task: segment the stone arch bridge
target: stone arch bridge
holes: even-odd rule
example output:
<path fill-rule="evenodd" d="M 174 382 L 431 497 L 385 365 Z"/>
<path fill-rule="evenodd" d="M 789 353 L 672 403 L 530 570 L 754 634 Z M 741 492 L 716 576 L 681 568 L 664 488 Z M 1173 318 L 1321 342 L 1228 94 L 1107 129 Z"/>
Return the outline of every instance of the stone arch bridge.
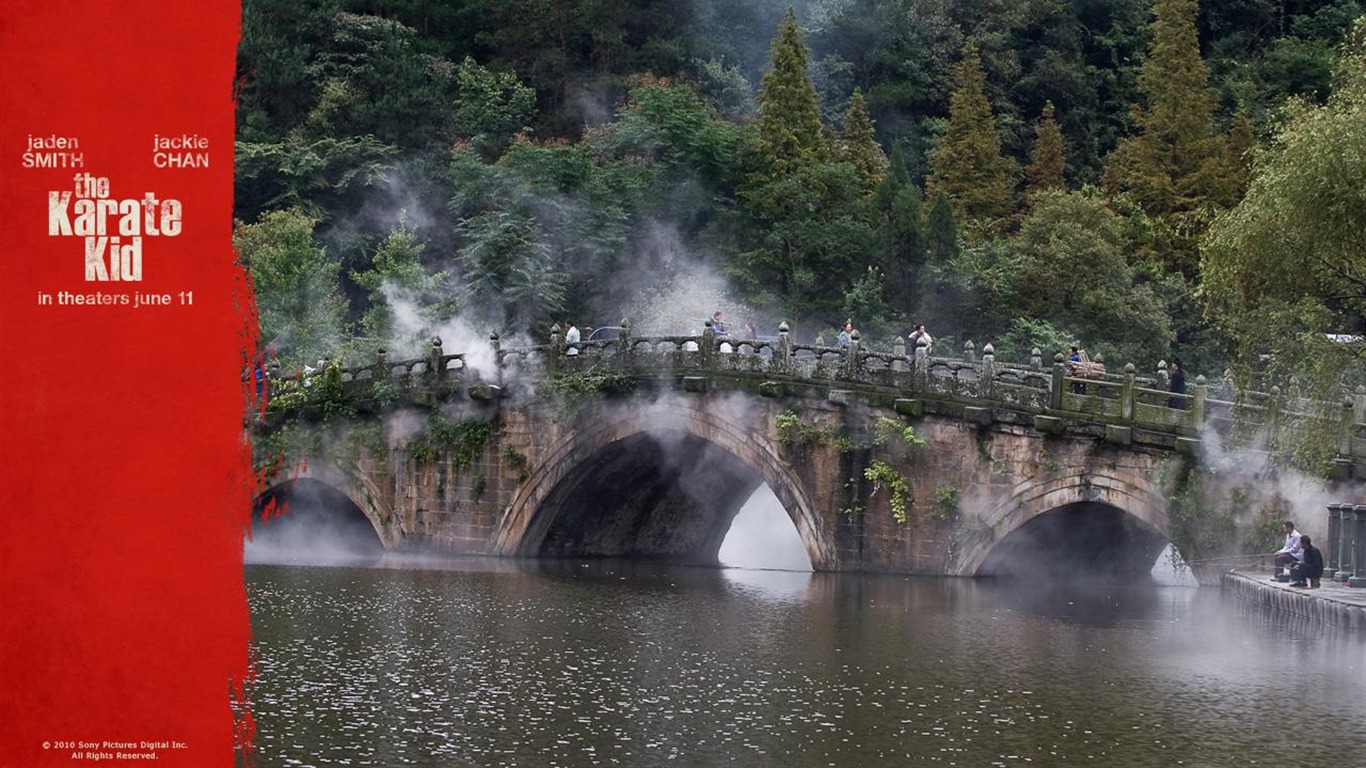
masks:
<path fill-rule="evenodd" d="M 1332 441 L 1334 484 L 1359 484 L 1366 475 L 1366 391 L 1326 407 L 1271 393 L 1229 397 L 1198 380 L 1191 393 L 1169 393 L 1164 380 L 1141 379 L 1134 371 L 1088 379 L 1073 378 L 1061 360 L 1016 365 L 997 362 L 989 344 L 979 359 L 970 346 L 961 358 L 932 357 L 926 348 L 872 352 L 855 339 L 848 349 L 793 344 L 784 328 L 775 342 L 717 339 L 709 326 L 699 337 L 632 337 L 627 327 L 617 340 L 503 349 L 493 336 L 485 370 L 475 370 L 473 354 L 444 354 L 438 340 L 424 359 L 327 368 L 302 381 L 273 378 L 271 397 L 252 428 L 261 465 L 283 452 L 287 460 L 265 474 L 260 502 L 324 493 L 366 520 L 384 548 L 517 557 L 620 557 L 712 565 L 734 515 L 755 489 L 766 483 L 786 510 L 816 570 L 856 570 L 949 575 L 1101 573 L 1123 576 L 1146 572 L 1169 540 L 1193 562 L 1239 549 L 1266 550 L 1258 525 L 1293 509 L 1256 487 L 1256 474 L 1211 470 L 1206 446 L 1240 440 L 1256 447 L 1308 429 Z"/>

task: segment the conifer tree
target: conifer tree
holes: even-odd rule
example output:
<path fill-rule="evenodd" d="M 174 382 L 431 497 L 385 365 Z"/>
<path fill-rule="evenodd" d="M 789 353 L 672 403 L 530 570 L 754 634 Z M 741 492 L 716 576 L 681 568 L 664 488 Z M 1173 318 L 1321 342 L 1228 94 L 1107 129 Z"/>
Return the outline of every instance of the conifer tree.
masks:
<path fill-rule="evenodd" d="M 948 196 L 942 190 L 936 193 L 926 218 L 926 243 L 931 263 L 942 266 L 949 263 L 958 253 L 957 227 L 952 206 Z"/>
<path fill-rule="evenodd" d="M 955 70 L 955 88 L 950 97 L 950 114 L 943 134 L 929 158 L 932 174 L 927 185 L 928 195 L 944 192 L 952 204 L 955 214 L 975 232 L 991 233 L 1000 229 L 1012 211 L 1012 178 L 1015 168 L 1014 162 L 1003 156 L 996 120 L 988 102 L 978 46 L 971 42 L 964 47 L 963 56 Z"/>
<path fill-rule="evenodd" d="M 808 71 L 809 50 L 790 6 L 770 48 L 771 69 L 762 79 L 757 99 L 760 111 L 758 147 L 766 175 L 771 179 L 786 175 L 796 168 L 809 162 L 825 160 L 829 155 L 828 143 L 824 135 L 816 92 Z"/>
<path fill-rule="evenodd" d="M 854 165 L 865 193 L 871 193 L 877 189 L 887 171 L 888 161 L 876 139 L 873 121 L 868 113 L 862 92 L 856 88 L 851 99 L 838 144 L 838 159 Z"/>
<path fill-rule="evenodd" d="M 1146 105 L 1134 107 L 1133 119 L 1140 133 L 1121 142 L 1107 162 L 1103 181 L 1111 192 L 1125 192 L 1150 214 L 1158 216 L 1180 234 L 1170 257 L 1174 266 L 1189 271 L 1195 262 L 1195 244 L 1209 205 L 1221 203 L 1220 178 L 1225 168 L 1223 138 L 1214 131 L 1215 92 L 1209 88 L 1209 72 L 1200 54 L 1196 26 L 1197 0 L 1155 0 L 1152 40 L 1137 83 Z"/>
<path fill-rule="evenodd" d="M 1059 126 L 1054 117 L 1054 104 L 1049 100 L 1045 105 L 1035 131 L 1035 140 L 1026 172 L 1026 196 L 1049 189 L 1061 190 L 1065 188 L 1064 168 L 1065 164 L 1063 137 Z"/>

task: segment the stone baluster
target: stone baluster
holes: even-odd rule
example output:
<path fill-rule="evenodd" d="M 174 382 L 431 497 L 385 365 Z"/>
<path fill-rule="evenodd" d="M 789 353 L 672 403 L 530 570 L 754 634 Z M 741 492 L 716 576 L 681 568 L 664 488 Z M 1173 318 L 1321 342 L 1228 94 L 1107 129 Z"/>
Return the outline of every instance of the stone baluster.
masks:
<path fill-rule="evenodd" d="M 989 342 L 983 346 L 983 354 L 981 364 L 981 377 L 979 381 L 979 396 L 985 398 L 991 397 L 995 391 L 996 377 L 994 346 Z"/>
<path fill-rule="evenodd" d="M 1202 374 L 1197 376 L 1195 384 L 1190 412 L 1191 426 L 1196 433 L 1203 433 L 1205 426 L 1205 418 L 1209 388 L 1206 377 Z"/>
<path fill-rule="evenodd" d="M 856 329 L 850 333 L 850 345 L 846 351 L 845 366 L 845 376 L 850 379 L 854 379 L 858 378 L 860 363 L 861 333 Z"/>
<path fill-rule="evenodd" d="M 1067 372 L 1064 355 L 1060 352 L 1055 354 L 1049 394 L 1048 406 L 1049 410 L 1057 411 L 1062 409 L 1062 401 L 1066 376 Z"/>
<path fill-rule="evenodd" d="M 976 350 L 974 342 L 971 340 L 965 341 L 963 356 L 964 360 L 969 363 L 976 363 Z"/>
<path fill-rule="evenodd" d="M 504 380 L 504 361 L 501 349 L 500 336 L 497 331 L 492 331 L 489 337 L 495 363 L 496 377 L 496 385 L 502 388 Z"/>
<path fill-rule="evenodd" d="M 446 372 L 442 359 L 443 354 L 442 345 L 442 340 L 438 337 L 434 337 L 431 341 L 428 358 L 428 371 L 429 377 L 433 382 L 438 384 L 444 380 Z"/>
<path fill-rule="evenodd" d="M 710 370 L 713 366 L 713 362 L 717 352 L 717 345 L 715 332 L 712 320 L 708 319 L 704 321 L 704 328 L 699 348 L 701 367 L 706 370 Z"/>
<path fill-rule="evenodd" d="M 923 337 L 917 340 L 916 347 L 914 351 L 914 365 L 917 376 L 928 377 L 929 367 L 929 352 L 928 341 Z"/>
<path fill-rule="evenodd" d="M 1353 541 L 1353 570 L 1352 575 L 1348 580 L 1348 586 L 1354 588 L 1366 588 L 1366 505 L 1359 504 L 1353 506 L 1353 520 L 1354 524 Z"/>
<path fill-rule="evenodd" d="M 1123 381 L 1120 394 L 1120 416 L 1123 421 L 1133 421 L 1135 410 L 1136 368 L 1131 362 L 1125 365 L 1123 376 Z"/>
<path fill-rule="evenodd" d="M 1029 364 L 1031 370 L 1038 371 L 1042 370 L 1043 363 L 1041 350 L 1037 347 L 1031 348 Z"/>
<path fill-rule="evenodd" d="M 892 369 L 894 373 L 903 373 L 907 370 L 906 343 L 904 337 L 899 336 L 895 339 L 893 351 Z"/>
<path fill-rule="evenodd" d="M 551 328 L 549 349 L 545 357 L 545 366 L 547 373 L 554 375 L 561 369 L 561 359 L 565 354 L 565 344 L 560 325 L 556 322 Z"/>
<path fill-rule="evenodd" d="M 790 329 L 786 321 L 782 321 L 779 326 L 777 348 L 771 361 L 777 372 L 782 373 L 788 372 L 792 368 L 793 352 L 791 348 Z"/>
<path fill-rule="evenodd" d="M 1322 548 L 1325 561 L 1324 580 L 1333 581 L 1340 564 L 1340 548 L 1342 536 L 1342 524 L 1341 509 L 1345 506 L 1352 506 L 1339 503 L 1327 504 L 1328 516 L 1328 536 L 1326 546 Z"/>
<path fill-rule="evenodd" d="M 1340 419 L 1338 452 L 1340 456 L 1350 459 L 1352 446 L 1352 440 L 1356 430 L 1356 423 L 1353 400 L 1349 398 L 1343 401 Z"/>
<path fill-rule="evenodd" d="M 1272 386 L 1268 395 L 1265 412 L 1267 433 L 1269 444 L 1274 444 L 1280 430 L 1281 414 L 1281 391 L 1279 386 Z"/>
<path fill-rule="evenodd" d="M 620 333 L 617 346 L 617 352 L 619 356 L 627 356 L 631 354 L 633 347 L 630 330 L 630 323 L 628 318 L 623 317 L 620 322 Z"/>
<path fill-rule="evenodd" d="M 1341 504 L 1338 510 L 1339 530 L 1336 581 L 1346 582 L 1351 575 L 1354 567 L 1353 533 L 1354 505 L 1350 504 Z"/>

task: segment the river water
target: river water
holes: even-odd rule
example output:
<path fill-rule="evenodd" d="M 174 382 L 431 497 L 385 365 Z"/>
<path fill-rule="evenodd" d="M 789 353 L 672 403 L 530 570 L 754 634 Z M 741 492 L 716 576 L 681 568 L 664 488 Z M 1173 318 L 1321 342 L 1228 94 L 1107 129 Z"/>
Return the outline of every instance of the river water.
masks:
<path fill-rule="evenodd" d="M 1242 606 L 1216 589 L 1098 585 L 1058 586 L 970 580 L 730 569 L 676 568 L 604 561 L 408 560 L 392 557 L 352 567 L 245 566 L 259 677 L 252 690 L 258 766 L 784 766 L 1197 766 L 1306 765 L 1346 768 L 1366 766 L 1366 637 Z"/>

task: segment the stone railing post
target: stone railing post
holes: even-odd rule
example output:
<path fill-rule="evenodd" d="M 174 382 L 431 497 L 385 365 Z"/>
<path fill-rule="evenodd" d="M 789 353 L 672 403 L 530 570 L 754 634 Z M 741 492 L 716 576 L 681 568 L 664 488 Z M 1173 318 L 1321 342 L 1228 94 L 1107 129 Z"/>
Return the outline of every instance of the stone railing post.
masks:
<path fill-rule="evenodd" d="M 850 342 L 849 346 L 845 352 L 845 376 L 849 379 L 857 379 L 860 366 L 861 333 L 856 329 L 850 333 Z"/>
<path fill-rule="evenodd" d="M 1123 379 L 1120 395 L 1120 411 L 1121 419 L 1125 421 L 1133 421 L 1135 409 L 1136 367 L 1131 363 L 1127 363 L 1124 368 Z"/>
<path fill-rule="evenodd" d="M 976 363 L 976 352 L 975 343 L 971 340 L 967 340 L 964 345 L 963 357 L 966 362 L 971 363 Z"/>
<path fill-rule="evenodd" d="M 704 328 L 700 345 L 699 351 L 701 358 L 701 368 L 709 370 L 713 367 L 713 363 L 716 353 L 716 338 L 712 320 L 709 319 L 704 321 Z"/>
<path fill-rule="evenodd" d="M 790 336 L 790 329 L 786 321 L 782 321 L 779 326 L 777 348 L 770 362 L 775 365 L 777 372 L 784 373 L 790 370 L 792 366 L 792 352 Z"/>
<path fill-rule="evenodd" d="M 442 340 L 438 337 L 433 337 L 429 350 L 428 365 L 428 370 L 429 376 L 434 384 L 438 384 L 444 380 L 446 376 L 445 366 L 442 361 L 443 350 L 442 349 Z"/>
<path fill-rule="evenodd" d="M 980 371 L 979 390 L 979 396 L 985 399 L 991 398 L 995 392 L 996 376 L 994 346 L 989 342 L 984 345 Z"/>
<path fill-rule="evenodd" d="M 549 347 L 544 358 L 544 363 L 547 374 L 555 375 L 561 369 L 561 359 L 565 352 L 564 338 L 561 334 L 562 329 L 557 322 L 551 328 Z"/>
<path fill-rule="evenodd" d="M 1352 440 L 1356 429 L 1355 422 L 1354 402 L 1351 398 L 1343 400 L 1340 421 L 1338 455 L 1351 458 Z"/>
<path fill-rule="evenodd" d="M 1272 386 L 1268 396 L 1266 407 L 1266 425 L 1269 444 L 1273 444 L 1279 433 L 1281 422 L 1281 391 L 1279 386 Z"/>
<path fill-rule="evenodd" d="M 1366 505 L 1354 505 L 1353 512 L 1354 525 L 1353 542 L 1353 570 L 1352 575 L 1348 580 L 1349 587 L 1356 588 L 1366 588 Z"/>
<path fill-rule="evenodd" d="M 633 347 L 630 332 L 630 323 L 628 318 L 622 318 L 620 322 L 620 333 L 617 346 L 617 354 L 624 357 L 630 355 Z"/>
<path fill-rule="evenodd" d="M 504 380 L 504 363 L 501 351 L 500 336 L 497 331 L 492 331 L 489 337 L 495 363 L 496 375 L 496 386 L 502 387 Z"/>
<path fill-rule="evenodd" d="M 1337 568 L 1336 581 L 1346 581 L 1353 571 L 1353 524 L 1354 504 L 1340 504 L 1337 511 L 1338 523 L 1338 541 L 1336 562 Z"/>
<path fill-rule="evenodd" d="M 903 336 L 898 336 L 895 340 L 893 348 L 893 354 L 892 369 L 894 373 L 903 373 L 907 370 L 906 347 L 906 342 Z"/>
<path fill-rule="evenodd" d="M 1043 364 L 1041 350 L 1037 347 L 1031 348 L 1029 363 L 1030 369 L 1036 371 L 1041 371 Z"/>
<path fill-rule="evenodd" d="M 1358 385 L 1354 393 L 1353 402 L 1354 400 L 1354 417 L 1357 424 L 1366 424 L 1366 385 Z"/>
<path fill-rule="evenodd" d="M 917 375 L 927 377 L 929 372 L 929 349 L 927 340 L 922 337 L 917 340 L 914 352 L 914 367 Z"/>
<path fill-rule="evenodd" d="M 1326 546 L 1322 548 L 1325 561 L 1325 570 L 1322 577 L 1331 581 L 1335 575 L 1340 563 L 1340 547 L 1342 527 L 1341 509 L 1345 506 L 1352 506 L 1339 503 L 1327 504 L 1328 516 L 1328 536 Z"/>
<path fill-rule="evenodd" d="M 1066 374 L 1067 372 L 1063 354 L 1059 352 L 1055 354 L 1049 394 L 1048 409 L 1056 411 L 1062 409 L 1062 401 Z"/>
<path fill-rule="evenodd" d="M 1209 388 L 1206 377 L 1202 374 L 1197 376 L 1193 393 L 1192 406 L 1190 410 L 1191 425 L 1195 432 L 1200 433 L 1204 431 L 1205 418 Z"/>

